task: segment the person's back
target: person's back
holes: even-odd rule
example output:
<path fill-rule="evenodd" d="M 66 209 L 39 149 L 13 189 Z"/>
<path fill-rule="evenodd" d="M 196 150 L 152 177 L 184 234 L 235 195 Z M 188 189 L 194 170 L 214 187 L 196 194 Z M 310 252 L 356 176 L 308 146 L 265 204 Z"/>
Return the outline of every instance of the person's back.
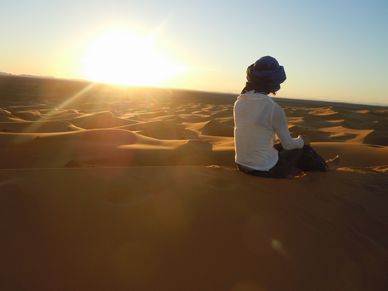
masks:
<path fill-rule="evenodd" d="M 276 105 L 272 99 L 267 95 L 250 91 L 239 96 L 234 105 L 234 122 L 235 120 L 234 136 L 236 152 L 235 160 L 239 164 L 253 169 L 266 171 L 273 167 L 277 161 L 277 151 L 273 148 L 274 136 L 274 132 L 272 122 L 274 106 Z"/>

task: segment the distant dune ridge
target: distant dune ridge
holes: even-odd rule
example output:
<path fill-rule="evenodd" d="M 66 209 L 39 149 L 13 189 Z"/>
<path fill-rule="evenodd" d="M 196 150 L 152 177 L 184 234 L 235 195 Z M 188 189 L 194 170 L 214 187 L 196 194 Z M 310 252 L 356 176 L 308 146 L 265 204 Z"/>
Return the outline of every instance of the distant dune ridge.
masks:
<path fill-rule="evenodd" d="M 305 134 L 310 136 L 316 149 L 327 159 L 339 153 L 341 158 L 338 167 L 326 173 L 310 173 L 298 179 L 277 180 L 246 176 L 234 168 L 233 109 L 234 95 L 178 90 L 117 87 L 88 83 L 0 76 L 0 227 L 2 235 L 0 242 L 0 290 L 227 290 L 238 291 L 261 290 L 388 290 L 388 107 L 382 107 L 275 98 L 277 102 L 286 110 L 292 135 Z M 76 95 L 88 85 L 83 95 Z"/>

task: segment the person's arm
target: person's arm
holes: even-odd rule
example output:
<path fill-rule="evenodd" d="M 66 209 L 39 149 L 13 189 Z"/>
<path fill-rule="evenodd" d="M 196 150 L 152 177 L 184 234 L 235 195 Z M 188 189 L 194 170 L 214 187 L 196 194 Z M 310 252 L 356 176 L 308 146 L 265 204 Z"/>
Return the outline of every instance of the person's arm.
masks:
<path fill-rule="evenodd" d="M 284 149 L 287 150 L 302 148 L 303 148 L 304 144 L 303 138 L 300 135 L 296 138 L 292 138 L 289 132 L 288 127 L 287 119 L 285 113 L 283 109 L 277 105 L 275 105 L 272 118 L 272 125 L 275 132 L 279 138 Z"/>

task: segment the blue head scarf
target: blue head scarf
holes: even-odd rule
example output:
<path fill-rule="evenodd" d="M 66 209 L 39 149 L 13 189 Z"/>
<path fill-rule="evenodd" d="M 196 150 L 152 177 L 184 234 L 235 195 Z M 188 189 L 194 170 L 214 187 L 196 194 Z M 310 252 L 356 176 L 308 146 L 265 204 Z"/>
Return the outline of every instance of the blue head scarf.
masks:
<path fill-rule="evenodd" d="M 266 56 L 261 58 L 247 68 L 247 81 L 242 93 L 254 90 L 258 92 L 269 93 L 274 93 L 280 89 L 280 84 L 286 80 L 286 75 L 283 66 L 280 66 L 277 60 L 270 56 Z"/>

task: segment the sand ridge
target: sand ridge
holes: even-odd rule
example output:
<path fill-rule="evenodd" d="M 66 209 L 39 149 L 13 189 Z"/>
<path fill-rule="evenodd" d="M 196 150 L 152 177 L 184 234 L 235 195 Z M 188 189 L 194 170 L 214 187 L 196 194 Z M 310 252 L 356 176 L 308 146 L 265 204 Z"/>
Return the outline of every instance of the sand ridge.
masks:
<path fill-rule="evenodd" d="M 135 99 L 104 102 L 101 98 L 94 103 L 82 103 L 70 104 L 65 108 L 52 107 L 48 104 L 40 103 L 27 106 L 3 106 L 0 113 L 0 138 L 4 151 L 0 154 L 2 161 L 0 167 L 29 167 L 28 162 L 13 163 L 13 158 L 29 161 L 23 156 L 30 151 L 37 153 L 33 167 L 63 167 L 69 162 L 85 157 L 96 166 L 111 165 L 128 166 L 141 164 L 141 159 L 130 159 L 138 161 L 133 165 L 127 158 L 119 159 L 125 155 L 123 149 L 131 151 L 130 156 L 141 154 L 142 146 L 150 155 L 153 145 L 158 157 L 153 165 L 177 163 L 178 157 L 169 162 L 170 152 L 164 157 L 159 155 L 162 147 L 168 152 L 175 151 L 175 157 L 183 152 L 176 152 L 177 145 L 190 144 L 190 151 L 186 145 L 185 155 L 192 156 L 199 152 L 204 154 L 199 161 L 185 156 L 181 163 L 208 165 L 220 160 L 217 156 L 217 151 L 220 147 L 228 151 L 229 157 L 224 164 L 231 164 L 230 160 L 233 155 L 233 99 L 223 103 L 189 102 L 175 98 Z M 289 106 L 283 99 L 275 100 L 284 107 L 289 119 L 289 128 L 293 135 L 303 134 L 310 136 L 313 142 L 334 142 L 362 144 L 387 145 L 387 133 L 388 119 L 386 110 L 371 108 L 362 109 L 343 106 L 312 103 L 295 103 L 295 106 Z M 74 154 L 68 153 L 69 161 L 60 159 L 63 164 L 54 162 L 58 156 L 55 151 L 63 147 L 62 152 L 68 152 L 71 147 Z M 90 150 L 90 143 L 95 143 L 98 148 L 104 143 L 104 152 Z M 40 160 L 52 159 L 52 163 L 39 163 L 39 155 L 48 157 Z M 47 144 L 56 144 L 59 146 L 50 148 Z M 32 143 L 31 138 L 25 134 L 33 134 L 34 138 Z M 87 151 L 87 155 L 75 154 Z M 105 161 L 100 165 L 96 160 Z M 85 163 L 79 159 L 78 164 Z M 137 139 L 131 138 L 136 135 Z M 107 108 L 112 110 L 102 110 Z"/>

